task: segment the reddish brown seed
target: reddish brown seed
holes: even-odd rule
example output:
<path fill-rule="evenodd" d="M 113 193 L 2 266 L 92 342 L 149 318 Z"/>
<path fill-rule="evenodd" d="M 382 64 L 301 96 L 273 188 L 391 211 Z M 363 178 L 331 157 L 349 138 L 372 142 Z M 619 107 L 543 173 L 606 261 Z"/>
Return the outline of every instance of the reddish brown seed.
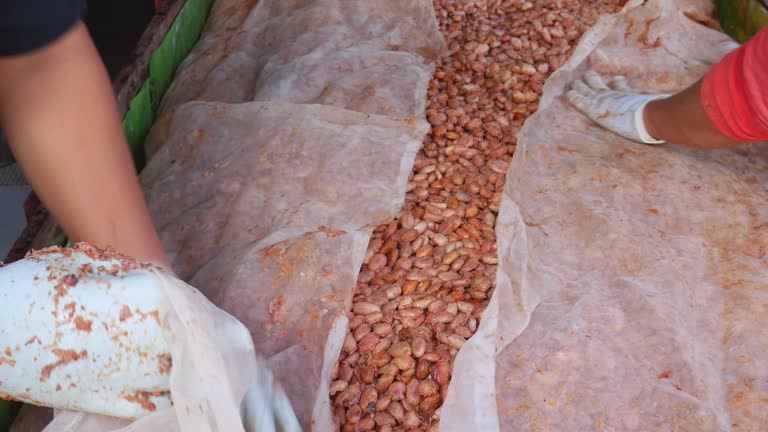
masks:
<path fill-rule="evenodd" d="M 390 363 L 382 367 L 378 370 L 378 374 L 381 376 L 396 376 L 399 371 L 399 369 L 394 365 Z"/>
<path fill-rule="evenodd" d="M 386 391 L 390 388 L 394 381 L 395 377 L 394 375 L 385 375 L 380 377 L 379 377 L 376 383 L 376 388 L 377 392 L 382 393 Z M 391 392 L 390 395 L 391 397 Z"/>
<path fill-rule="evenodd" d="M 403 418 L 404 418 L 405 412 L 403 405 L 398 401 L 393 400 L 389 405 L 385 411 L 390 414 L 398 422 L 402 422 Z"/>
<path fill-rule="evenodd" d="M 402 341 L 394 344 L 389 348 L 388 353 L 393 357 L 410 356 L 412 352 L 411 347 L 409 343 L 404 341 Z"/>
<path fill-rule="evenodd" d="M 388 389 L 389 395 L 393 401 L 397 401 L 401 400 L 405 398 L 406 386 L 405 384 L 399 381 L 395 381 L 390 385 Z"/>
<path fill-rule="evenodd" d="M 364 322 L 364 317 L 359 315 L 354 315 L 356 316 L 352 317 L 349 323 L 349 328 L 352 330 L 356 329 L 356 328 Z"/>
<path fill-rule="evenodd" d="M 360 340 L 364 337 L 371 332 L 371 328 L 369 324 L 362 324 L 356 328 L 353 334 L 355 340 L 359 343 Z"/>
<path fill-rule="evenodd" d="M 378 399 L 378 395 L 377 390 L 373 387 L 365 387 L 362 391 L 359 402 L 364 411 L 370 414 L 375 412 L 375 404 Z"/>
<path fill-rule="evenodd" d="M 357 425 L 355 431 L 356 432 L 368 432 L 373 431 L 375 427 L 375 423 L 374 419 L 369 417 L 370 418 L 365 418 L 361 420 L 360 421 Z"/>
<path fill-rule="evenodd" d="M 338 379 L 342 381 L 346 381 L 346 382 L 350 381 L 352 376 L 353 376 L 354 370 L 350 367 L 347 365 L 341 365 L 339 369 L 339 374 Z"/>
<path fill-rule="evenodd" d="M 344 380 L 336 380 L 331 383 L 329 389 L 329 394 L 332 396 L 344 390 L 348 387 L 348 382 Z"/>
<path fill-rule="evenodd" d="M 426 378 L 430 373 L 431 367 L 431 363 L 423 358 L 418 361 L 415 371 L 416 378 L 420 380 Z"/>
<path fill-rule="evenodd" d="M 344 353 L 350 353 L 354 352 L 357 348 L 357 343 L 353 335 L 351 334 L 347 334 L 344 341 L 342 349 Z"/>
<path fill-rule="evenodd" d="M 389 335 L 389 336 L 382 338 L 376 345 L 372 351 L 374 354 L 387 350 L 391 344 L 392 340 L 392 335 Z"/>
<path fill-rule="evenodd" d="M 413 357 L 419 358 L 423 356 L 426 350 L 426 340 L 422 337 L 415 337 L 411 343 L 411 349 Z"/>
<path fill-rule="evenodd" d="M 375 312 L 373 313 L 367 314 L 365 317 L 365 322 L 372 325 L 382 321 L 384 318 L 384 314 L 381 312 Z"/>
<path fill-rule="evenodd" d="M 380 337 L 384 337 L 392 333 L 392 325 L 388 323 L 384 322 L 378 322 L 373 325 L 372 330 L 374 334 Z"/>
<path fill-rule="evenodd" d="M 431 372 L 431 376 L 434 381 L 440 385 L 444 385 L 448 383 L 451 374 L 450 365 L 445 360 L 441 360 L 434 364 Z"/>
<path fill-rule="evenodd" d="M 396 366 L 402 371 L 404 371 L 415 367 L 416 363 L 414 359 L 409 355 L 403 355 L 393 358 L 392 363 Z"/>
<path fill-rule="evenodd" d="M 406 412 L 402 422 L 403 426 L 410 428 L 415 428 L 421 425 L 421 420 L 417 413 L 414 410 Z"/>
<path fill-rule="evenodd" d="M 375 353 L 371 359 L 371 364 L 376 367 L 380 368 L 390 363 L 391 361 L 391 357 L 388 352 L 383 351 L 381 352 Z"/>
<path fill-rule="evenodd" d="M 439 387 L 437 383 L 430 379 L 424 379 L 418 382 L 417 392 L 420 396 L 425 397 L 438 394 Z"/>
<path fill-rule="evenodd" d="M 411 242 L 417 238 L 419 234 L 419 232 L 415 229 L 409 229 L 402 234 L 400 238 L 401 243 L 402 242 Z"/>
<path fill-rule="evenodd" d="M 392 402 L 391 397 L 387 395 L 382 395 L 377 400 L 375 408 L 377 412 L 386 410 L 391 402 Z"/>
<path fill-rule="evenodd" d="M 387 261 L 387 257 L 385 254 L 379 253 L 374 255 L 371 259 L 368 264 L 368 269 L 374 272 L 376 272 L 380 270 L 386 265 Z"/>
<path fill-rule="evenodd" d="M 421 399 L 421 397 L 418 392 L 418 388 L 420 381 L 412 379 L 407 383 L 406 388 L 405 401 L 412 406 L 417 406 Z"/>
<path fill-rule="evenodd" d="M 375 372 L 373 366 L 363 366 L 358 368 L 358 375 L 361 382 L 368 384 L 372 384 L 374 380 L 375 376 Z"/>
<path fill-rule="evenodd" d="M 390 414 L 386 412 L 378 412 L 374 417 L 375 421 L 378 426 L 395 426 L 397 422 L 395 418 Z"/>
<path fill-rule="evenodd" d="M 419 283 L 418 281 L 414 280 L 410 280 L 406 282 L 405 282 L 402 287 L 402 294 L 406 294 L 405 295 L 413 293 L 416 289 Z"/>
<path fill-rule="evenodd" d="M 391 286 L 385 290 L 385 294 L 386 298 L 390 300 L 394 299 L 399 296 L 402 292 L 402 287 L 397 285 L 392 285 L 394 286 Z"/>
<path fill-rule="evenodd" d="M 358 351 L 361 353 L 366 353 L 372 351 L 375 346 L 379 343 L 380 339 L 376 334 L 372 333 L 368 333 L 359 341 L 358 346 Z"/>
<path fill-rule="evenodd" d="M 362 408 L 358 405 L 354 405 L 347 410 L 346 415 L 346 419 L 347 423 L 353 424 L 357 424 L 363 416 L 363 412 Z"/>
<path fill-rule="evenodd" d="M 350 385 L 337 396 L 336 402 L 344 406 L 349 406 L 357 404 L 360 398 L 361 394 L 361 387 L 359 383 L 355 383 Z"/>
<path fill-rule="evenodd" d="M 426 415 L 430 415 L 439 407 L 442 402 L 440 395 L 436 393 L 427 396 L 423 398 L 419 404 L 419 411 Z"/>
<path fill-rule="evenodd" d="M 376 312 L 380 312 L 381 310 L 380 306 L 370 302 L 358 302 L 353 304 L 352 310 L 354 314 L 361 315 L 365 315 L 370 314 Z"/>

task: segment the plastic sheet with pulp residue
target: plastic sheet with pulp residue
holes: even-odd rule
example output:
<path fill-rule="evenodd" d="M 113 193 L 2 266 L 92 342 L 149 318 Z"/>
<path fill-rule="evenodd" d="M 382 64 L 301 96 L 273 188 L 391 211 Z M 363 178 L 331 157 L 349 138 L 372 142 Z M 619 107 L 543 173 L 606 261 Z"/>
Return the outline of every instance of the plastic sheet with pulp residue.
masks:
<path fill-rule="evenodd" d="M 557 431 L 614 430 L 747 431 L 764 429 L 768 416 L 764 401 L 768 393 L 768 347 L 765 329 L 768 324 L 768 257 L 768 151 L 764 143 L 726 151 L 700 152 L 670 145 L 648 146 L 633 143 L 600 128 L 567 104 L 563 96 L 571 82 L 590 69 L 609 75 L 624 74 L 634 88 L 643 93 L 675 93 L 696 82 L 723 54 L 716 49 L 727 36 L 698 23 L 712 11 L 710 2 L 653 0 L 630 2 L 620 14 L 604 18 L 584 36 L 569 62 L 547 81 L 539 111 L 528 120 L 521 133 L 505 189 L 497 225 L 499 260 L 497 287 L 477 333 L 459 352 L 440 426 L 440 431 Z"/>
<path fill-rule="evenodd" d="M 201 39 L 182 64 L 161 105 L 160 114 L 145 144 L 150 160 L 141 175 L 150 209 L 176 273 L 250 328 L 257 353 L 264 355 L 284 387 L 304 429 L 326 431 L 332 428 L 328 383 L 346 333 L 348 311 L 358 273 L 373 228 L 396 215 L 404 200 L 406 182 L 422 140 L 429 128 L 424 118 L 426 91 L 436 60 L 444 47 L 430 0 L 365 1 L 351 0 L 223 0 L 215 2 Z M 125 430 L 144 431 L 143 419 Z M 166 429 L 175 423 L 172 418 L 161 425 Z"/>

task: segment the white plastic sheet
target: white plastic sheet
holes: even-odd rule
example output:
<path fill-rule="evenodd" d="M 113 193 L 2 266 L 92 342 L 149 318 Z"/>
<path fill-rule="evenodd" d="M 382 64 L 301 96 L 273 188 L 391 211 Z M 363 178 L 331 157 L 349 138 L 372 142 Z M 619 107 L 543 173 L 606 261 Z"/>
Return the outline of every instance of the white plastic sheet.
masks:
<path fill-rule="evenodd" d="M 283 385 L 304 428 L 323 431 L 332 429 L 328 383 L 345 334 L 352 293 L 372 229 L 396 214 L 402 206 L 407 178 L 428 125 L 423 119 L 427 87 L 436 57 L 444 48 L 430 0 L 367 1 L 353 0 L 264 0 L 259 2 L 224 0 L 215 2 L 203 37 L 182 66 L 162 104 L 161 115 L 145 145 L 152 158 L 142 174 L 152 215 L 177 273 L 222 308 L 232 313 L 251 330 L 257 352 L 265 356 Z"/>
<path fill-rule="evenodd" d="M 432 62 L 442 51 L 444 44 L 439 33 L 432 3 L 427 0 L 394 0 L 385 2 L 370 0 L 264 0 L 257 3 L 251 0 L 218 0 L 214 5 L 204 35 L 182 65 L 162 104 L 161 111 L 167 111 L 191 101 L 238 103 L 254 101 L 275 101 L 333 106 L 373 114 L 421 118 L 426 104 L 426 90 L 433 68 Z"/>
<path fill-rule="evenodd" d="M 141 177 L 154 219 L 177 274 L 250 328 L 257 352 L 267 357 L 305 429 L 328 431 L 332 426 L 327 384 L 345 334 L 352 293 L 372 229 L 396 214 L 403 202 L 407 178 L 428 125 L 423 119 L 427 86 L 443 44 L 430 0 L 260 0 L 216 0 L 202 38 L 180 68 L 162 104 L 159 117 L 145 145 L 151 158 Z M 69 413 L 46 430 L 81 432 L 115 430 L 109 419 Z M 178 425 L 174 416 L 152 415 L 126 427 L 126 431 L 174 430 Z M 234 431 L 201 423 L 185 430 Z M 208 387 L 187 374 L 186 389 Z M 170 383 L 173 398 L 180 382 Z"/>
<path fill-rule="evenodd" d="M 256 354 L 248 331 L 243 325 L 208 301 L 200 292 L 172 276 L 111 253 L 104 253 L 84 245 L 75 249 L 53 250 L 34 255 L 0 269 L 0 277 L 5 283 L 2 298 L 19 310 L 4 313 L 4 340 L 9 343 L 23 340 L 4 352 L 3 376 L 7 375 L 7 390 L 13 398 L 41 405 L 128 418 L 141 417 L 135 423 L 83 412 L 61 411 L 44 430 L 48 432 L 129 431 L 198 431 L 203 432 L 244 431 L 240 410 L 254 411 L 242 402 L 247 390 L 258 379 Z M 45 410 L 33 410 L 29 417 L 20 418 L 15 430 L 34 430 L 28 419 L 38 424 Z M 168 396 L 169 386 L 172 391 L 172 406 Z"/>
<path fill-rule="evenodd" d="M 727 37 L 690 19 L 709 15 L 711 5 L 705 1 L 652 0 L 631 2 L 620 15 L 605 18 L 583 38 L 571 60 L 548 80 L 539 112 L 528 120 L 519 138 L 497 221 L 499 264 L 497 287 L 477 334 L 459 352 L 447 401 L 442 409 L 441 431 L 765 431 L 768 418 L 765 402 L 768 392 L 768 261 L 768 147 L 762 143 L 729 151 L 701 152 L 671 146 L 648 146 L 631 143 L 598 127 L 567 104 L 562 96 L 570 83 L 590 68 L 605 74 L 625 74 L 634 88 L 647 93 L 676 92 L 698 80 L 721 55 L 716 48 Z"/>

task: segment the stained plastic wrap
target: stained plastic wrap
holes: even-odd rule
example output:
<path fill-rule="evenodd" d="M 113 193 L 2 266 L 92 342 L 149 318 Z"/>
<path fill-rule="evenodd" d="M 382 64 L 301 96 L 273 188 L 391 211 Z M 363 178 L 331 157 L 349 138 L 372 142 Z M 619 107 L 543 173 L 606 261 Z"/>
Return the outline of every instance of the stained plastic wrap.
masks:
<path fill-rule="evenodd" d="M 398 116 L 420 116 L 424 109 L 426 88 L 432 72 L 431 62 L 444 47 L 431 2 L 422 0 L 396 0 L 387 2 L 347 0 L 306 0 L 262 1 L 222 0 L 215 3 L 204 36 L 182 66 L 162 105 L 164 111 L 193 100 L 234 103 L 254 101 L 277 101 L 331 105 L 357 111 Z"/>
<path fill-rule="evenodd" d="M 417 149 L 429 127 L 424 118 L 426 91 L 436 57 L 444 49 L 430 0 L 372 1 L 346 0 L 289 1 L 265 0 L 258 2 L 222 0 L 214 4 L 204 35 L 180 69 L 162 104 L 161 115 L 145 145 L 152 158 L 142 174 L 151 212 L 178 275 L 200 290 L 214 303 L 233 314 L 251 330 L 257 352 L 266 357 L 286 391 L 303 426 L 308 430 L 331 430 L 328 381 L 344 337 L 352 293 L 372 229 L 398 213 Z"/>
<path fill-rule="evenodd" d="M 250 329 L 257 354 L 264 355 L 286 392 L 305 430 L 332 430 L 328 383 L 344 338 L 352 293 L 373 227 L 396 215 L 403 202 L 406 183 L 417 151 L 429 127 L 424 118 L 426 90 L 438 55 L 444 48 L 430 0 L 367 1 L 351 0 L 220 0 L 214 3 L 204 34 L 179 70 L 161 105 L 160 114 L 145 144 L 150 161 L 141 175 L 150 210 L 178 275 L 200 290 L 218 306 L 231 313 Z M 46 430 L 76 432 L 115 430 L 121 423 L 94 415 L 62 414 Z M 174 430 L 178 422 L 172 411 L 170 415 L 151 415 L 125 427 L 124 431 Z M 201 421 L 195 431 L 230 432 Z M 186 376 L 187 390 L 201 387 L 197 376 Z M 20 423 L 33 420 L 38 411 L 28 413 Z M 171 397 L 177 391 L 171 378 Z M 16 431 L 40 430 L 30 426 Z"/>
<path fill-rule="evenodd" d="M 605 18 L 584 37 L 569 62 L 548 80 L 539 112 L 530 118 L 521 132 L 505 189 L 497 225 L 499 260 L 496 289 L 477 334 L 464 345 L 457 358 L 447 401 L 442 409 L 440 431 L 745 431 L 764 430 L 768 417 L 764 402 L 768 391 L 768 312 L 768 228 L 768 147 L 762 143 L 730 151 L 700 152 L 668 145 L 648 146 L 632 143 L 597 127 L 565 102 L 562 96 L 570 83 L 590 68 L 605 74 L 624 74 L 634 88 L 647 93 L 676 92 L 697 81 L 718 58 L 715 48 L 725 36 L 690 19 L 709 15 L 710 2 L 632 1 L 620 15 Z"/>
<path fill-rule="evenodd" d="M 109 252 L 105 253 L 86 246 L 75 249 L 56 249 L 31 256 L 3 268 L 0 277 L 7 283 L 3 299 L 18 306 L 30 319 L 16 317 L 9 310 L 11 320 L 2 328 L 13 333 L 16 341 L 29 337 L 29 341 L 16 343 L 6 350 L 4 359 L 10 396 L 36 404 L 129 418 L 141 417 L 136 422 L 73 411 L 60 411 L 44 431 L 51 432 L 158 431 L 257 432 L 243 427 L 241 412 L 252 413 L 259 409 L 242 402 L 248 390 L 268 387 L 259 384 L 258 361 L 248 330 L 230 315 L 217 308 L 198 291 L 172 276 Z M 50 419 L 45 409 L 32 409 L 29 416 L 20 418 L 14 430 L 37 430 Z M 167 393 L 169 386 L 172 392 L 172 407 Z M 23 389 L 25 380 L 28 386 L 26 395 Z"/>
<path fill-rule="evenodd" d="M 169 407 L 168 391 L 171 354 L 165 335 L 169 334 L 168 316 L 170 307 L 155 275 L 148 271 L 136 271 L 119 260 L 97 256 L 92 249 L 54 251 L 30 256 L 0 269 L 0 327 L 5 350 L 0 358 L 0 384 L 3 394 L 17 400 L 65 409 L 82 410 L 128 418 L 142 416 L 156 409 Z"/>

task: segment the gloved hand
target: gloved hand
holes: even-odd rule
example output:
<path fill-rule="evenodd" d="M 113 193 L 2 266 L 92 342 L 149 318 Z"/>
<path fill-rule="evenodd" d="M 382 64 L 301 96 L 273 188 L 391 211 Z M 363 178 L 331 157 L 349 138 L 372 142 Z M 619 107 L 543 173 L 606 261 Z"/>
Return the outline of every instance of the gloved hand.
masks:
<path fill-rule="evenodd" d="M 572 105 L 598 124 L 608 130 L 636 142 L 650 144 L 660 144 L 664 142 L 651 137 L 646 128 L 643 116 L 645 107 L 649 102 L 669 97 L 669 94 L 656 94 L 652 95 L 640 94 L 633 91 L 623 76 L 614 76 L 606 83 L 600 75 L 593 71 L 585 73 L 584 79 L 575 81 L 572 85 L 572 89 L 566 93 L 566 97 Z"/>
<path fill-rule="evenodd" d="M 242 421 L 247 432 L 300 432 L 301 428 L 288 398 L 282 389 L 276 382 L 270 370 L 260 361 L 261 365 L 257 369 L 257 373 L 242 401 L 241 410 Z"/>
<path fill-rule="evenodd" d="M 590 71 L 585 74 L 584 79 L 575 81 L 572 85 L 572 89 L 566 93 L 567 100 L 576 108 L 598 124 L 608 130 L 636 142 L 650 144 L 661 144 L 665 141 L 656 139 L 648 133 L 644 119 L 644 109 L 649 102 L 672 96 L 668 94 L 641 94 L 634 91 L 623 76 L 615 76 L 606 81 L 594 71 Z M 713 48 L 717 60 L 742 46 L 730 38 L 725 38 Z"/>
<path fill-rule="evenodd" d="M 129 419 L 137 418 L 171 406 L 171 353 L 183 353 L 176 365 L 181 371 L 174 379 L 185 387 L 175 405 L 184 412 L 200 403 L 197 395 L 237 393 L 237 388 L 248 391 L 225 419 L 210 404 L 205 410 L 219 416 L 216 431 L 234 431 L 241 423 L 244 431 L 301 431 L 288 399 L 272 376 L 264 361 L 255 357 L 249 333 L 244 326 L 209 303 L 194 289 L 148 265 L 85 245 L 79 245 L 74 249 L 54 249 L 34 254 L 0 269 L 0 396 L 69 411 L 81 411 Z M 224 377 L 223 365 L 244 370 L 255 370 L 250 384 L 220 381 L 246 375 L 236 373 Z M 78 424 L 80 413 L 69 412 L 58 422 Z M 230 352 L 231 358 L 215 352 L 219 340 Z M 198 412 L 184 421 L 205 421 Z M 194 374 L 200 382 L 192 382 L 187 378 Z M 182 328 L 182 335 L 173 331 Z M 213 386 L 212 377 L 219 377 Z"/>
<path fill-rule="evenodd" d="M 719 57 L 721 58 L 733 51 L 741 47 L 741 44 L 730 38 L 725 38 L 716 45 L 715 49 L 720 55 Z"/>

